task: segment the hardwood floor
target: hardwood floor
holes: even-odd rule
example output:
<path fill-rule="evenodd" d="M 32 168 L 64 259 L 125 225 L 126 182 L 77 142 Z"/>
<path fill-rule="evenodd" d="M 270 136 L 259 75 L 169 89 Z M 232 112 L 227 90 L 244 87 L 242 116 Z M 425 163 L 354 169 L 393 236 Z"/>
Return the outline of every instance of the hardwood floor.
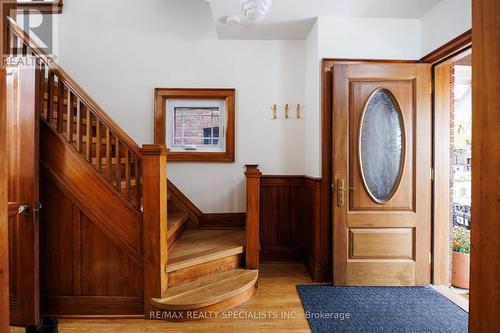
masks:
<path fill-rule="evenodd" d="M 90 332 L 97 333 L 124 332 L 129 333 L 158 332 L 236 332 L 240 333 L 247 332 L 267 333 L 290 332 L 310 332 L 308 324 L 304 316 L 303 308 L 295 286 L 312 282 L 303 264 L 287 263 L 261 263 L 259 273 L 259 287 L 252 298 L 247 302 L 235 308 L 226 311 L 217 318 L 180 323 L 162 321 L 127 319 L 105 320 L 84 320 L 68 319 L 60 320 L 60 333 Z M 240 316 L 237 318 L 222 318 L 223 314 L 227 315 Z M 298 319 L 286 319 L 281 317 L 288 314 Z M 11 333 L 24 332 L 21 329 L 11 329 Z M 279 316 L 277 320 L 271 317 L 275 315 Z M 260 319 L 255 318 L 260 315 Z"/>

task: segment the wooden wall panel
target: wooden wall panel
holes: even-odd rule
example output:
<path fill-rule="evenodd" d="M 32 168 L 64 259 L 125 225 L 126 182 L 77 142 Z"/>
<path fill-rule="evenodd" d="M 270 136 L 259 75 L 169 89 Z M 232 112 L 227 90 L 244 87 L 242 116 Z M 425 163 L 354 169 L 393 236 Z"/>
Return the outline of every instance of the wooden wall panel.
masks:
<path fill-rule="evenodd" d="M 40 214 L 40 291 L 42 295 L 72 295 L 73 291 L 73 268 L 74 264 L 73 243 L 74 215 L 75 205 L 68 199 L 63 194 L 59 189 L 42 176 L 40 180 L 41 196 L 44 206 Z"/>
<path fill-rule="evenodd" d="M 325 281 L 329 266 L 323 262 L 331 248 L 326 248 L 328 244 L 328 235 L 323 232 L 321 202 L 322 198 L 321 191 L 321 180 L 302 176 L 267 176 L 261 177 L 261 196 L 260 201 L 261 209 L 260 227 L 261 261 L 303 261 L 315 281 Z"/>
<path fill-rule="evenodd" d="M 283 177 L 263 176 L 261 180 L 261 225 L 260 230 L 261 256 L 263 261 L 274 261 L 291 260 L 302 261 L 303 257 L 305 220 L 306 194 L 303 177 Z"/>
<path fill-rule="evenodd" d="M 41 167 L 40 193 L 44 204 L 40 217 L 40 243 L 41 277 L 40 281 L 42 314 L 62 316 L 88 316 L 113 315 L 138 316 L 143 315 L 142 295 L 143 291 L 143 279 L 142 268 L 111 238 L 79 208 L 59 186 L 53 182 L 48 170 Z"/>
<path fill-rule="evenodd" d="M 331 250 L 329 246 L 328 238 L 330 234 L 324 232 L 325 227 L 322 218 L 322 185 L 320 180 L 311 178 L 305 178 L 306 199 L 305 204 L 305 222 L 306 228 L 304 228 L 304 254 L 305 264 L 314 281 L 324 281 L 328 280 L 328 271 L 329 267 L 327 259 Z"/>
<path fill-rule="evenodd" d="M 81 220 L 81 294 L 84 296 L 138 296 L 142 295 L 142 270 L 118 247 L 110 241 L 102 231 L 86 216 L 82 215 Z"/>
<path fill-rule="evenodd" d="M 208 229 L 212 230 L 217 229 L 235 229 L 244 230 L 246 222 L 246 213 L 209 213 L 201 215 L 199 225 L 199 229 Z"/>
<path fill-rule="evenodd" d="M 51 180 L 55 184 L 76 204 L 102 229 L 106 229 L 106 234 L 111 238 L 138 263 L 142 263 L 141 253 L 142 249 L 142 237 L 141 222 L 142 216 L 131 204 L 118 194 L 108 181 L 103 178 L 92 165 L 88 164 L 72 146 L 67 144 L 64 138 L 46 124 L 43 120 L 40 127 L 40 158 L 42 166 L 48 170 L 47 174 Z"/>
<path fill-rule="evenodd" d="M 8 187 L 8 163 L 7 165 L 8 158 L 7 153 L 8 149 L 7 140 L 7 116 L 6 111 L 7 107 L 6 88 L 6 73 L 5 68 L 0 68 L 0 332 L 7 332 L 9 329 L 9 276 L 8 263 L 9 259 L 8 248 L 8 197 L 7 193 Z M 0 0 L 0 15 L 2 30 L 0 33 L 0 55 L 4 54 L 4 13 L 3 7 L 4 1 Z"/>
<path fill-rule="evenodd" d="M 500 262 L 500 219 L 498 214 L 500 210 L 500 137 L 498 127 L 500 123 L 500 85 L 498 77 L 500 70 L 500 2 L 496 0 L 484 0 L 480 1 L 472 1 L 472 35 L 473 39 L 472 64 L 473 76 L 472 89 L 473 93 L 472 132 L 473 147 L 472 152 L 472 209 L 470 303 L 469 331 L 474 333 L 478 332 L 496 332 L 500 326 L 500 270 L 497 266 Z"/>

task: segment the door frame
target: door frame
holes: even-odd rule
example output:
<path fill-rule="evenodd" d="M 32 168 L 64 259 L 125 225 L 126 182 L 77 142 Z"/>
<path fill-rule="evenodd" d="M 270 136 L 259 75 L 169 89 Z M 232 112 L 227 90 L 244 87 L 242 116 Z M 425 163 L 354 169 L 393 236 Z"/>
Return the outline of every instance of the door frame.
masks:
<path fill-rule="evenodd" d="M 8 332 L 9 328 L 9 311 L 10 306 L 9 301 L 9 249 L 8 226 L 8 176 L 7 172 L 8 168 L 7 162 L 8 160 L 7 151 L 8 147 L 7 142 L 6 92 L 6 70 L 0 67 L 0 157 L 0 269 L 0 332 Z"/>
<path fill-rule="evenodd" d="M 331 267 L 328 271 L 333 274 L 333 206 L 332 186 L 334 186 L 332 177 L 333 167 L 333 157 L 332 144 L 333 140 L 332 121 L 332 69 L 333 65 L 348 64 L 377 63 L 428 63 L 433 65 L 432 71 L 433 97 L 435 89 L 434 67 L 439 64 L 463 52 L 472 46 L 472 30 L 469 30 L 441 46 L 418 60 L 359 59 L 339 58 L 323 58 L 321 64 L 321 154 L 322 160 L 321 164 L 322 176 L 321 180 L 322 196 L 322 205 L 321 224 L 329 238 L 327 242 L 330 245 L 328 249 L 329 253 L 328 262 Z M 448 220 L 444 226 L 442 217 L 436 219 L 435 200 L 435 182 L 433 186 L 432 217 L 432 259 L 431 280 L 432 284 L 442 284 L 443 278 L 443 271 L 447 272 L 447 266 L 443 269 L 448 262 L 448 246 L 436 247 L 443 244 L 444 237 L 449 238 Z M 433 158 L 432 167 L 436 170 L 435 159 L 436 141 L 434 137 L 432 150 Z M 434 134 L 436 130 L 434 97 L 432 110 L 433 118 L 432 128 Z M 329 280 L 333 280 L 333 276 L 329 276 Z"/>
<path fill-rule="evenodd" d="M 7 153 L 8 149 L 7 136 L 7 116 L 6 112 L 7 108 L 6 79 L 6 69 L 0 66 L 0 269 L 0 332 L 9 332 L 10 311 L 9 294 L 9 252 L 8 229 L 8 174 Z M 0 32 L 0 58 L 5 54 L 4 45 L 5 30 L 4 20 L 5 15 L 4 6 L 6 1 L 0 0 L 0 25 L 2 28 Z"/>
<path fill-rule="evenodd" d="M 14 266 L 15 272 L 10 271 L 9 283 L 18 285 L 16 296 L 10 305 L 10 322 L 14 325 L 27 325 L 38 324 L 40 317 L 39 295 L 40 297 L 39 280 L 39 224 L 35 207 L 39 201 L 39 117 L 38 92 L 36 88 L 39 84 L 40 72 L 38 66 L 18 66 L 7 70 L 7 77 L 11 76 L 12 84 L 7 83 L 7 94 L 13 93 L 15 95 L 12 107 L 16 109 L 14 117 L 8 116 L 7 124 L 13 131 L 8 134 L 8 161 L 19 166 L 18 170 L 10 170 L 8 186 L 18 183 L 15 190 L 9 192 L 9 217 L 15 219 L 10 226 L 16 228 L 16 232 L 9 234 L 9 242 L 15 233 L 17 242 L 15 253 L 10 253 L 20 260 Z M 24 203 L 28 205 L 28 220 L 19 216 L 18 207 Z"/>
<path fill-rule="evenodd" d="M 435 156 L 440 156 L 444 152 L 449 153 L 449 99 L 449 95 L 438 95 L 438 92 L 444 88 L 436 85 L 437 81 L 439 75 L 447 75 L 447 73 L 441 71 L 436 73 L 437 66 L 453 60 L 472 48 L 472 30 L 468 30 L 462 34 L 423 57 L 419 62 L 432 64 L 433 124 L 433 165 L 434 173 L 432 210 L 433 225 L 432 236 L 433 240 L 432 253 L 432 276 L 431 280 L 433 285 L 448 285 L 449 255 L 449 220 L 450 216 L 448 211 L 442 211 L 436 208 L 449 203 L 449 169 L 450 165 L 449 160 L 444 160 Z"/>
<path fill-rule="evenodd" d="M 498 127 L 493 125 L 500 123 L 500 101 L 497 93 L 500 89 L 500 85 L 497 77 L 500 66 L 500 21 L 498 17 L 500 13 L 500 5 L 498 0 L 472 1 L 472 18 L 474 47 L 472 58 L 473 81 L 472 86 L 473 94 L 472 139 L 474 143 L 472 174 L 472 219 L 478 223 L 472 224 L 472 234 L 470 296 L 469 332 L 492 332 L 500 326 L 500 318 L 497 313 L 500 306 L 500 287 L 498 283 L 500 279 L 500 270 L 493 268 L 495 263 L 500 262 L 500 223 L 498 223 L 499 197 L 500 197 L 498 171 L 500 163 L 500 138 Z"/>

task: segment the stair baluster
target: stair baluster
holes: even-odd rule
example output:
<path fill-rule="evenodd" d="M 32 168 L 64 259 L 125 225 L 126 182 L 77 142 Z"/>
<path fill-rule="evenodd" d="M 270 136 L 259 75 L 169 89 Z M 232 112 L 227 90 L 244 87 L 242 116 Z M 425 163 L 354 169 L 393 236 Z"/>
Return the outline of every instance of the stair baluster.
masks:
<path fill-rule="evenodd" d="M 109 118 L 85 92 L 34 43 L 30 38 L 14 21 L 9 18 L 8 34 L 11 56 L 29 55 L 36 58 L 39 64 L 39 82 L 37 87 L 40 98 L 39 103 L 41 120 L 47 123 L 49 127 L 73 146 L 87 162 L 93 165 L 97 171 L 114 187 L 118 194 L 133 206 L 136 210 L 141 211 L 141 165 L 142 161 L 139 146 Z M 105 136 L 103 148 L 102 136 Z M 104 157 L 101 153 L 104 147 Z"/>

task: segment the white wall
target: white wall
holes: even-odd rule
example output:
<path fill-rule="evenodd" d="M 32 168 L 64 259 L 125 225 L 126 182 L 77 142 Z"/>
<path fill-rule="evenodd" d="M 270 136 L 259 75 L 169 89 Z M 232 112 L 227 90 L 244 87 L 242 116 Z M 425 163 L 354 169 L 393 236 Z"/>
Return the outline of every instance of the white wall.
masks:
<path fill-rule="evenodd" d="M 245 210 L 245 198 L 243 168 L 245 163 L 259 163 L 265 174 L 303 174 L 321 178 L 321 141 L 320 64 L 322 58 L 420 59 L 424 54 L 470 28 L 470 0 L 443 0 L 422 19 L 385 19 L 318 17 L 305 41 L 255 41 L 217 40 L 209 4 L 199 0 L 149 0 L 141 2 L 134 0 L 65 0 L 64 13 L 58 17 L 58 39 L 56 44 L 62 46 L 57 53 L 59 62 L 65 70 L 81 84 L 125 131 L 140 144 L 152 142 L 153 133 L 153 88 L 158 87 L 233 87 L 237 89 L 236 132 L 236 164 L 169 163 L 169 178 L 205 212 L 240 212 Z M 271 105 L 278 104 L 281 116 L 284 103 L 304 105 L 303 120 L 271 120 Z"/>
<path fill-rule="evenodd" d="M 318 53 L 319 49 L 318 32 L 318 24 L 317 19 L 306 40 L 306 85 L 305 89 L 306 95 L 306 109 L 305 118 L 306 122 L 305 151 L 305 174 L 312 177 L 321 177 L 321 165 L 318 159 L 321 155 L 321 132 L 317 130 L 321 120 L 320 103 L 320 58 Z"/>
<path fill-rule="evenodd" d="M 420 20 L 416 19 L 377 19 L 355 18 L 319 17 L 315 25 L 312 29 L 306 41 L 307 80 L 306 91 L 306 99 L 309 106 L 306 130 L 306 175 L 314 177 L 321 177 L 321 141 L 320 64 L 322 58 L 383 59 L 420 59 L 421 49 Z"/>
<path fill-rule="evenodd" d="M 319 17 L 306 42 L 307 80 L 306 90 L 307 102 L 310 107 L 306 129 L 306 174 L 315 177 L 321 177 L 321 124 L 319 66 L 322 58 L 389 59 L 418 60 L 428 53 L 471 28 L 471 0 L 442 0 L 421 19 L 381 19 L 326 17 Z M 313 56 L 317 56 L 316 64 L 314 64 Z M 316 46 L 317 52 L 312 51 Z"/>
<path fill-rule="evenodd" d="M 420 19 L 379 19 L 324 17 L 318 19 L 319 27 L 319 54 L 320 58 L 347 58 L 380 59 L 407 59 L 411 60 L 420 59 L 421 51 L 421 42 Z"/>
<path fill-rule="evenodd" d="M 59 42 L 62 46 L 58 55 L 60 64 L 138 144 L 151 143 L 153 138 L 153 88 L 158 87 L 233 87 L 237 89 L 236 104 L 236 164 L 169 163 L 168 176 L 203 212 L 241 212 L 245 210 L 244 163 L 259 163 L 266 174 L 304 174 L 305 121 L 291 120 L 271 120 L 271 106 L 275 103 L 281 106 L 287 103 L 293 105 L 305 102 L 305 41 L 217 41 L 208 2 L 192 0 L 148 0 L 142 7 L 137 0 L 65 0 L 64 12 L 59 19 Z"/>
<path fill-rule="evenodd" d="M 422 56 L 426 55 L 442 45 L 463 33 L 471 28 L 472 15 L 471 4 L 471 0 L 442 0 L 422 18 Z"/>

